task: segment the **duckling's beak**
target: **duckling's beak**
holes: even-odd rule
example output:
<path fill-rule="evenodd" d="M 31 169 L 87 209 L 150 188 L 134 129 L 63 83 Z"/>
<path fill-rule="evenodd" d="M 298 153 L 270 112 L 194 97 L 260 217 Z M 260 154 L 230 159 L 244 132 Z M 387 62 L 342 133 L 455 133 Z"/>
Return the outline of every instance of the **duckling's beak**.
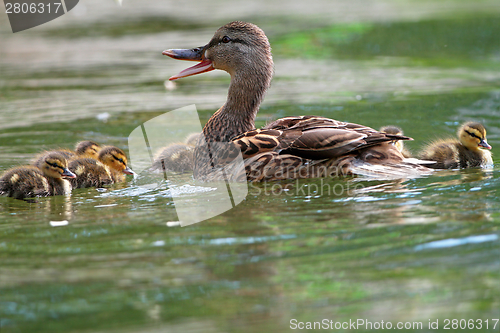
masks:
<path fill-rule="evenodd" d="M 127 166 L 123 171 L 123 173 L 131 175 L 134 175 L 134 172 Z"/>
<path fill-rule="evenodd" d="M 66 168 L 64 168 L 63 171 L 62 176 L 68 178 L 76 178 L 76 175 L 68 169 Z"/>
<path fill-rule="evenodd" d="M 488 149 L 492 149 L 492 147 L 487 143 L 486 139 L 482 139 L 479 144 L 478 146 Z"/>
<path fill-rule="evenodd" d="M 190 67 L 180 72 L 180 73 L 169 78 L 169 80 L 174 80 L 214 70 L 214 68 L 211 61 L 204 58 L 204 53 L 205 47 L 200 47 L 192 49 L 171 49 L 163 51 L 162 54 L 170 57 L 174 59 L 182 60 L 195 61 L 200 61 L 197 65 Z"/>

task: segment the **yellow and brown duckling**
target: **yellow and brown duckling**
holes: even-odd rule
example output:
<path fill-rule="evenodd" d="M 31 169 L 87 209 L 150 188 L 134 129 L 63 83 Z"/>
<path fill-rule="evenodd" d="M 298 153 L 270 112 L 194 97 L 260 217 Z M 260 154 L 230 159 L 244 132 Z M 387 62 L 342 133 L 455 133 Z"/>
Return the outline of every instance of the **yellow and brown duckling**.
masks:
<path fill-rule="evenodd" d="M 100 149 L 97 159 L 86 157 L 81 157 L 70 160 L 68 168 L 78 176 L 76 178 L 71 180 L 73 188 L 101 187 L 103 186 L 112 184 L 116 182 L 121 182 L 125 180 L 125 176 L 122 174 L 133 174 L 132 170 L 127 165 L 127 159 L 125 154 L 121 149 L 111 146 Z"/>
<path fill-rule="evenodd" d="M 113 183 L 113 178 L 109 169 L 101 162 L 96 159 L 87 157 L 81 157 L 70 160 L 68 166 L 69 170 L 76 174 L 76 178 L 70 180 L 72 187 L 75 188 L 102 187 Z"/>
<path fill-rule="evenodd" d="M 78 142 L 75 146 L 75 151 L 67 149 L 59 149 L 47 151 L 41 153 L 35 156 L 32 162 L 33 165 L 35 165 L 47 154 L 53 152 L 61 154 L 66 160 L 68 160 L 80 157 L 84 157 L 97 158 L 98 153 L 100 150 L 100 145 L 92 141 L 86 140 Z"/>
<path fill-rule="evenodd" d="M 422 151 L 420 158 L 437 162 L 428 166 L 433 168 L 446 169 L 480 167 L 487 167 L 493 165 L 492 156 L 490 151 L 491 147 L 487 142 L 486 137 L 486 130 L 484 126 L 477 122 L 467 122 L 460 126 L 457 133 L 458 139 L 446 139 L 437 141 L 430 144 Z M 484 148 L 489 150 L 481 149 Z"/>
<path fill-rule="evenodd" d="M 395 135 L 404 136 L 403 130 L 399 127 L 391 125 L 387 125 L 389 126 L 384 126 L 379 129 L 379 131 L 383 133 Z M 404 146 L 404 142 L 401 140 L 394 140 L 392 142 L 405 158 L 411 158 L 412 156 L 409 150 Z"/>
<path fill-rule="evenodd" d="M 101 149 L 100 145 L 94 142 L 89 140 L 84 140 L 86 141 L 81 141 L 77 143 L 75 147 L 75 154 L 81 157 L 87 157 L 97 159 L 98 157 L 99 152 Z"/>
<path fill-rule="evenodd" d="M 113 182 L 121 182 L 125 181 L 125 174 L 134 175 L 134 173 L 127 165 L 128 161 L 126 156 L 122 149 L 112 146 L 106 146 L 101 149 L 98 155 L 98 160 L 109 168 L 109 169 Z"/>
<path fill-rule="evenodd" d="M 16 167 L 6 171 L 0 178 L 0 194 L 5 195 L 19 199 L 69 194 L 71 193 L 71 184 L 65 178 L 76 178 L 75 174 L 68 170 L 66 158 L 61 153 L 50 152 L 41 157 L 35 166 L 24 166 Z"/>

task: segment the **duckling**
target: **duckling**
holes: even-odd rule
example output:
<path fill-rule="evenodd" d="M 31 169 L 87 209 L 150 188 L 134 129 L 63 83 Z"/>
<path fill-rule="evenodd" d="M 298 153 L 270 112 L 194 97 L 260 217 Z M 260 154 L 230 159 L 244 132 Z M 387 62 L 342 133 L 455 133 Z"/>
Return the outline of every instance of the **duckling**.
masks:
<path fill-rule="evenodd" d="M 110 171 L 108 167 L 101 162 L 95 159 L 87 157 L 83 157 L 70 160 L 68 167 L 70 171 L 71 171 L 77 175 L 77 177 L 70 180 L 73 188 L 102 187 L 113 183 L 113 178 Z"/>
<path fill-rule="evenodd" d="M 80 157 L 86 157 L 97 158 L 98 153 L 100 149 L 100 145 L 94 142 L 86 140 L 79 142 L 75 145 L 75 152 L 68 149 L 60 149 L 45 151 L 35 156 L 32 162 L 32 165 L 37 165 L 35 164 L 40 163 L 43 158 L 46 154 L 54 152 L 60 154 L 67 160 L 68 160 Z"/>
<path fill-rule="evenodd" d="M 62 154 L 55 152 L 49 152 L 42 157 L 35 165 L 35 167 L 39 168 L 44 174 L 48 180 L 50 186 L 53 190 L 53 195 L 59 195 L 72 193 L 71 192 L 72 187 L 68 180 L 62 178 L 64 177 L 72 179 L 77 176 L 69 170 L 67 161 Z"/>
<path fill-rule="evenodd" d="M 84 140 L 86 141 L 81 141 L 76 144 L 75 147 L 75 153 L 79 156 L 84 157 L 88 157 L 92 158 L 97 159 L 98 155 L 98 154 L 101 149 L 100 145 L 94 142 L 89 140 Z"/>
<path fill-rule="evenodd" d="M 185 141 L 187 145 L 195 147 L 199 138 L 201 133 L 190 133 L 192 134 L 188 135 Z"/>
<path fill-rule="evenodd" d="M 43 156 L 37 164 L 37 166 L 22 166 L 13 168 L 6 171 L 0 178 L 0 194 L 5 195 L 19 199 L 67 194 L 71 194 L 71 184 L 62 177 L 71 178 L 76 178 L 75 174 L 68 170 L 67 166 L 67 162 L 63 155 L 59 153 L 52 152 Z"/>
<path fill-rule="evenodd" d="M 192 171 L 193 167 L 193 158 L 194 146 L 183 144 L 172 144 L 162 149 L 160 153 L 156 156 L 152 166 L 152 170 L 163 171 L 163 170 L 168 171 L 180 172 L 181 173 L 188 171 Z"/>
<path fill-rule="evenodd" d="M 383 133 L 395 135 L 404 136 L 403 130 L 397 126 L 389 125 L 381 127 L 379 131 Z M 404 142 L 401 140 L 395 140 L 390 142 L 395 146 L 401 153 L 405 158 L 411 158 L 412 156 L 409 150 L 404 147 Z"/>
<path fill-rule="evenodd" d="M 108 146 L 101 149 L 98 155 L 98 160 L 109 168 L 109 169 L 113 182 L 122 182 L 126 180 L 124 174 L 134 175 L 134 173 L 127 165 L 127 158 L 124 152 L 120 149 L 116 147 L 112 146 Z"/>
<path fill-rule="evenodd" d="M 183 173 L 184 172 L 193 170 L 193 156 L 196 145 L 201 133 L 192 133 L 186 137 L 185 143 L 175 143 L 165 147 L 157 154 L 153 163 L 151 170 L 156 171 L 171 171 Z"/>
<path fill-rule="evenodd" d="M 430 144 L 421 152 L 421 159 L 435 161 L 436 163 L 428 167 L 443 169 L 463 168 L 480 167 L 486 167 L 493 164 L 491 152 L 480 148 L 492 149 L 487 142 L 486 137 L 486 130 L 484 126 L 477 122 L 467 122 L 459 127 L 457 134 L 459 140 L 455 139 L 447 139 L 438 141 Z"/>

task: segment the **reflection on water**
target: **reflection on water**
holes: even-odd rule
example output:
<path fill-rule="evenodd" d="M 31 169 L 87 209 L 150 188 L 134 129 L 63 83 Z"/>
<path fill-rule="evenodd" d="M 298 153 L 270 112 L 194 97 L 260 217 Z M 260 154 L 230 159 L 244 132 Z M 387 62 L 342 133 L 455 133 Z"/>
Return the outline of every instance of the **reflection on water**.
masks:
<path fill-rule="evenodd" d="M 288 181 L 249 185 L 247 197 L 237 207 L 207 221 L 180 228 L 172 194 L 188 199 L 194 194 L 210 197 L 187 173 L 159 179 L 148 174 L 102 189 L 78 189 L 69 197 L 42 198 L 27 202 L 0 197 L 0 332 L 287 332 L 292 318 L 305 322 L 322 320 L 423 321 L 450 318 L 498 319 L 499 271 L 500 171 L 498 166 L 490 170 L 450 170 L 415 179 L 383 181 L 355 178 Z M 495 162 L 500 141 L 499 45 L 498 2 L 481 0 L 489 14 L 484 17 L 477 2 L 428 3 L 400 1 L 367 4 L 353 1 L 330 4 L 314 1 L 306 9 L 265 1 L 269 16 L 256 15 L 256 21 L 265 28 L 275 49 L 276 78 L 257 119 L 257 126 L 286 115 L 314 114 L 368 125 L 375 128 L 390 124 L 399 126 L 415 140 L 406 144 L 415 154 L 427 142 L 443 136 L 454 136 L 458 124 L 473 119 L 485 123 Z M 132 18 L 126 21 L 102 21 L 85 31 L 89 17 L 76 18 L 72 26 L 62 20 L 39 32 L 29 31 L 17 38 L 0 33 L 4 47 L 0 48 L 0 170 L 28 162 L 40 150 L 72 146 L 79 140 L 90 139 L 127 150 L 129 133 L 148 120 L 179 107 L 196 103 L 203 122 L 225 101 L 228 75 L 214 74 L 181 82 L 166 92 L 163 81 L 185 65 L 163 59 L 159 52 L 168 47 L 203 45 L 222 22 L 260 12 L 247 6 L 229 6 L 225 11 L 213 11 L 213 3 L 203 1 L 195 8 L 161 2 L 144 4 L 140 10 L 124 5 L 124 14 Z M 188 19 L 165 21 L 153 17 L 172 4 L 171 15 Z M 93 17 L 96 21 L 117 9 L 111 0 Z M 89 14 L 97 2 L 87 1 Z M 194 9 L 204 20 L 189 16 Z M 284 19 L 282 12 L 295 15 Z"/>

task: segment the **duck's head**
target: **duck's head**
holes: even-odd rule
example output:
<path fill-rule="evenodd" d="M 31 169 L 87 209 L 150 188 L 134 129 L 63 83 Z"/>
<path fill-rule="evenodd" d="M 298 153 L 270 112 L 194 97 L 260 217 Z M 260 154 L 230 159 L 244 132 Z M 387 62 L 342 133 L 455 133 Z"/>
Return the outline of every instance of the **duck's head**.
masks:
<path fill-rule="evenodd" d="M 188 135 L 185 141 L 187 145 L 192 146 L 196 146 L 197 143 L 200 136 L 200 133 L 190 133 L 192 134 Z"/>
<path fill-rule="evenodd" d="M 75 152 L 79 155 L 93 158 L 97 158 L 98 154 L 101 149 L 100 145 L 92 141 L 86 140 L 87 141 L 82 141 L 76 144 L 75 148 Z"/>
<path fill-rule="evenodd" d="M 116 147 L 112 146 L 108 146 L 101 149 L 98 155 L 98 159 L 104 164 L 113 170 L 127 174 L 133 175 L 134 173 L 127 165 L 127 158 L 124 152 L 120 149 Z"/>
<path fill-rule="evenodd" d="M 485 127 L 481 124 L 476 122 L 467 122 L 462 125 L 458 130 L 457 134 L 459 139 L 463 146 L 471 150 L 476 150 L 482 147 L 482 148 L 491 149 L 492 147 L 487 143 L 486 136 L 486 131 Z"/>
<path fill-rule="evenodd" d="M 191 49 L 171 49 L 163 51 L 163 54 L 173 58 L 183 60 L 198 61 L 198 64 L 182 71 L 178 74 L 169 79 L 174 80 L 181 78 L 206 72 L 216 69 L 224 70 L 232 76 L 237 73 L 256 73 L 272 75 L 273 69 L 273 65 L 270 44 L 264 32 L 254 24 L 238 21 L 226 24 L 217 30 L 209 43 L 204 46 Z"/>
<path fill-rule="evenodd" d="M 38 168 L 48 177 L 59 179 L 64 177 L 67 178 L 74 178 L 77 176 L 69 170 L 68 167 L 67 161 L 62 154 L 56 152 L 52 152 L 47 154 L 41 159 L 37 165 Z"/>
<path fill-rule="evenodd" d="M 379 131 L 383 133 L 403 136 L 404 134 L 402 129 L 396 126 L 390 125 L 382 127 L 381 127 Z M 394 144 L 399 151 L 402 152 L 404 148 L 404 144 L 402 140 L 395 140 L 390 143 Z"/>

